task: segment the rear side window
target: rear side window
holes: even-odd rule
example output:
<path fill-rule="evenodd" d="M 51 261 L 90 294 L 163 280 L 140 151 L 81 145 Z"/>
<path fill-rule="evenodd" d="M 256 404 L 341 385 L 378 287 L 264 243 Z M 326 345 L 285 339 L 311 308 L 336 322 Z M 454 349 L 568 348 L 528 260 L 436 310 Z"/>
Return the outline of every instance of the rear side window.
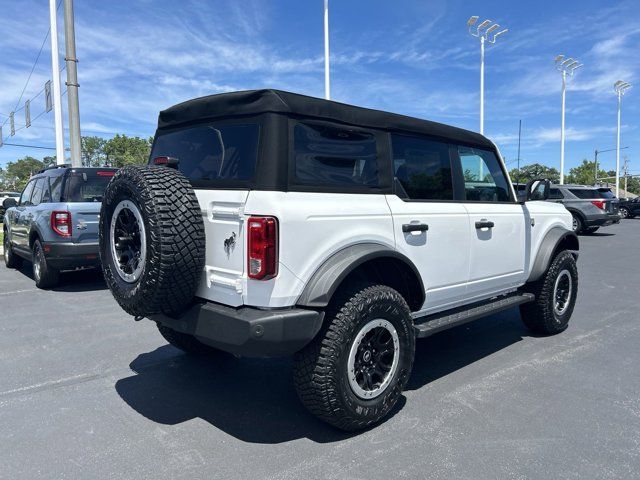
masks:
<path fill-rule="evenodd" d="M 64 175 L 60 175 L 50 179 L 50 191 L 51 201 L 55 203 L 56 202 L 61 202 L 62 187 Z"/>
<path fill-rule="evenodd" d="M 598 190 L 594 189 L 588 189 L 568 189 L 572 194 L 581 199 L 596 199 L 601 198 Z"/>
<path fill-rule="evenodd" d="M 470 201 L 489 202 L 506 202 L 511 200 L 507 178 L 501 167 L 500 163 L 493 151 L 463 146 L 457 147 L 461 162 L 462 171 L 464 176 L 466 200 Z"/>
<path fill-rule="evenodd" d="M 260 127 L 257 123 L 247 124 L 221 124 L 211 123 L 168 132 L 159 132 L 156 137 L 151 155 L 151 162 L 154 158 L 163 156 L 177 158 L 179 171 L 196 185 L 200 182 L 221 181 L 247 181 L 253 178 L 257 161 Z"/>
<path fill-rule="evenodd" d="M 395 176 L 409 199 L 426 200 L 453 200 L 453 188 L 451 166 L 448 145 L 444 143 L 422 138 L 392 134 L 393 164 Z"/>
<path fill-rule="evenodd" d="M 101 202 L 108 183 L 115 174 L 115 170 L 87 170 L 85 171 L 73 171 L 69 172 L 65 183 L 65 192 L 63 201 L 70 202 Z"/>
<path fill-rule="evenodd" d="M 611 190 L 609 189 L 598 189 L 599 196 L 602 198 L 608 199 L 615 198 L 615 196 Z"/>
<path fill-rule="evenodd" d="M 563 193 L 559 190 L 561 189 L 551 187 L 549 190 L 549 199 L 563 199 L 564 197 Z"/>
<path fill-rule="evenodd" d="M 33 193 L 31 197 L 31 205 L 35 206 L 39 205 L 42 201 L 43 193 L 45 184 L 48 180 L 45 178 L 39 178 L 36 182 L 34 188 Z"/>
<path fill-rule="evenodd" d="M 379 171 L 377 153 L 376 138 L 373 133 L 344 127 L 325 124 L 299 123 L 294 126 L 294 178 L 296 184 L 323 187 L 379 187 Z"/>

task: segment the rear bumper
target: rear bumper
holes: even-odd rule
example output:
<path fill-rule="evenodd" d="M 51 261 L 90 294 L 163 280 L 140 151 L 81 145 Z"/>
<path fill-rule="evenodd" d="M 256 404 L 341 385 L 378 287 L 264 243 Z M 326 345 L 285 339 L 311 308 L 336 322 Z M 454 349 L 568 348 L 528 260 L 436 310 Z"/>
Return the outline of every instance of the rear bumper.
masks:
<path fill-rule="evenodd" d="M 607 226 L 613 224 L 620 223 L 620 216 L 617 214 L 605 214 L 599 215 L 587 216 L 586 221 L 588 227 L 601 226 Z"/>
<path fill-rule="evenodd" d="M 262 310 L 251 307 L 234 308 L 210 302 L 195 305 L 176 319 L 165 315 L 151 315 L 150 319 L 179 332 L 193 335 L 203 343 L 237 355 L 251 357 L 267 357 L 289 355 L 301 349 L 313 339 L 321 327 L 323 313 L 316 311 L 296 308 L 269 310 Z"/>
<path fill-rule="evenodd" d="M 43 247 L 45 251 L 45 257 L 49 265 L 54 268 L 63 270 L 81 267 L 97 266 L 100 262 L 99 257 L 99 243 L 45 243 Z"/>

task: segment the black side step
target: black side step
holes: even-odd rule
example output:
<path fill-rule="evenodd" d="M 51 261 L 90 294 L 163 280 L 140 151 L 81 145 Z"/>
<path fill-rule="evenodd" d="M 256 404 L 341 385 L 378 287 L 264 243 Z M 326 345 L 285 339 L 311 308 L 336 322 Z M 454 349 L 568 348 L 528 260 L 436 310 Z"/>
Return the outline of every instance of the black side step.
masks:
<path fill-rule="evenodd" d="M 484 301 L 434 314 L 416 319 L 419 323 L 414 324 L 417 338 L 423 338 L 447 329 L 520 305 L 535 300 L 535 295 L 529 293 L 516 292 L 505 295 Z"/>

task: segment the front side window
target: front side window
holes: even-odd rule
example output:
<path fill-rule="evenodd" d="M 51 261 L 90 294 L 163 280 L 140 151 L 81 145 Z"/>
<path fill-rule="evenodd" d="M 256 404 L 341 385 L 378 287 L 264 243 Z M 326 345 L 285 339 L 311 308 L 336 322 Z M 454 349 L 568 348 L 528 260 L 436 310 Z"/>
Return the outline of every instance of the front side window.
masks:
<path fill-rule="evenodd" d="M 27 206 L 31 204 L 30 201 L 31 197 L 35 184 L 36 180 L 31 180 L 27 185 L 23 191 L 22 194 L 20 198 L 20 205 L 23 206 Z"/>
<path fill-rule="evenodd" d="M 379 187 L 379 170 L 375 134 L 346 127 L 325 124 L 297 123 L 294 128 L 294 180 L 296 184 L 323 187 Z"/>
<path fill-rule="evenodd" d="M 46 178 L 41 178 L 36 181 L 33 192 L 31 198 L 31 205 L 36 206 L 40 204 L 42 200 L 45 181 L 46 181 Z"/>
<path fill-rule="evenodd" d="M 509 183 L 494 152 L 482 149 L 464 146 L 457 146 L 460 158 L 463 175 L 464 177 L 466 200 L 470 201 L 487 202 L 506 202 L 511 201 L 511 196 L 509 192 Z"/>
<path fill-rule="evenodd" d="M 395 177 L 409 199 L 424 200 L 453 200 L 453 186 L 449 148 L 447 144 L 423 138 L 391 134 Z"/>
<path fill-rule="evenodd" d="M 238 181 L 247 181 L 253 178 L 257 161 L 260 126 L 256 123 L 246 124 L 224 124 L 210 123 L 167 132 L 159 132 L 156 137 L 151 155 L 151 161 L 157 157 L 172 157 L 178 160 L 178 168 L 180 172 L 196 185 L 203 182 L 217 181 L 221 182 Z"/>

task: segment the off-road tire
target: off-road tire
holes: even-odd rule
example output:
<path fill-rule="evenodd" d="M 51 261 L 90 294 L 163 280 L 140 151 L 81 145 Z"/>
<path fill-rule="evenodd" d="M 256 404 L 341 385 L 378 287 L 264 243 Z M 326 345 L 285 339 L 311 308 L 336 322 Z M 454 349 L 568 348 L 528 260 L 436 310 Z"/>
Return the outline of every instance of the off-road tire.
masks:
<path fill-rule="evenodd" d="M 107 186 L 100 214 L 100 256 L 106 282 L 116 300 L 127 313 L 136 316 L 145 316 L 162 313 L 174 316 L 179 314 L 191 303 L 198 284 L 202 276 L 205 262 L 205 234 L 201 209 L 193 189 L 186 178 L 178 171 L 168 167 L 150 166 L 128 166 L 119 170 Z M 126 281 L 119 275 L 111 247 L 112 240 L 110 229 L 113 213 L 121 201 L 130 201 L 139 211 L 144 224 L 146 252 L 142 271 L 137 279 L 131 282 Z"/>
<path fill-rule="evenodd" d="M 294 383 L 298 396 L 307 409 L 322 420 L 344 431 L 354 431 L 366 428 L 380 422 L 396 404 L 410 376 L 415 352 L 415 336 L 413 323 L 406 300 L 395 289 L 382 285 L 353 287 L 338 294 L 327 310 L 323 326 L 314 341 L 294 356 Z M 399 352 L 398 365 L 387 387 L 374 399 L 362 399 L 355 394 L 349 382 L 347 365 L 351 346 L 361 328 L 373 319 L 384 319 L 391 323 L 397 332 L 399 340 Z"/>
<path fill-rule="evenodd" d="M 575 258 L 570 252 L 565 250 L 558 253 L 553 259 L 549 268 L 539 280 L 526 285 L 525 289 L 536 296 L 535 301 L 524 304 L 520 306 L 521 317 L 526 327 L 537 334 L 550 335 L 560 333 L 566 329 L 574 308 L 578 289 L 578 273 Z M 562 314 L 558 314 L 554 308 L 555 301 L 554 290 L 556 280 L 562 271 L 568 271 L 571 277 L 572 286 L 568 306 Z"/>
<path fill-rule="evenodd" d="M 49 266 L 48 262 L 46 260 L 40 240 L 35 240 L 32 250 L 33 273 L 36 286 L 41 289 L 47 289 L 56 286 L 59 281 L 59 271 Z"/>
<path fill-rule="evenodd" d="M 4 254 L 3 256 L 6 267 L 14 269 L 19 268 L 22 264 L 22 258 L 15 254 L 11 245 L 7 230 L 4 233 L 3 247 L 4 249 Z"/>
<path fill-rule="evenodd" d="M 572 227 L 573 231 L 578 235 L 582 233 L 583 233 L 584 227 L 584 223 L 578 214 L 572 213 L 572 223 L 573 221 Z"/>
<path fill-rule="evenodd" d="M 161 335 L 169 344 L 189 354 L 200 357 L 212 356 L 212 355 L 220 353 L 221 351 L 204 344 L 197 340 L 194 336 L 180 332 L 174 330 L 159 323 L 157 323 L 157 327 Z"/>

